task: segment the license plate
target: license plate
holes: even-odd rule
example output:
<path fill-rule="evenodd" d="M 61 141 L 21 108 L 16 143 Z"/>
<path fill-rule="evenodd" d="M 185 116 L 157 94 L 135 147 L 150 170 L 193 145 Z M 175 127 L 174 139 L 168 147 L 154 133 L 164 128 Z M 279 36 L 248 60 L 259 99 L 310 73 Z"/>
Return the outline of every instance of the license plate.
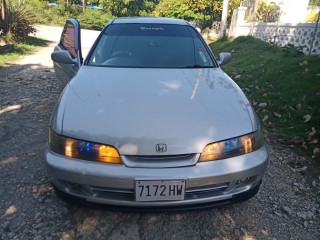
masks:
<path fill-rule="evenodd" d="M 136 201 L 173 201 L 184 200 L 185 196 L 185 186 L 186 180 L 135 180 L 135 189 Z"/>

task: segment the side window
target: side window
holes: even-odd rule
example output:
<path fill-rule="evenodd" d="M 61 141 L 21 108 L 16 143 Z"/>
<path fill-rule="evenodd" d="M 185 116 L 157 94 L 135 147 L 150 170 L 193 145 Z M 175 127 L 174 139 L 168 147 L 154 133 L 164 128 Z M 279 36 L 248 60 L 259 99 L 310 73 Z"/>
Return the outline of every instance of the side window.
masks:
<path fill-rule="evenodd" d="M 61 38 L 60 43 L 71 55 L 71 56 L 75 58 L 77 57 L 77 53 L 75 45 L 75 30 L 74 26 L 70 23 L 67 23 L 64 28 Z"/>

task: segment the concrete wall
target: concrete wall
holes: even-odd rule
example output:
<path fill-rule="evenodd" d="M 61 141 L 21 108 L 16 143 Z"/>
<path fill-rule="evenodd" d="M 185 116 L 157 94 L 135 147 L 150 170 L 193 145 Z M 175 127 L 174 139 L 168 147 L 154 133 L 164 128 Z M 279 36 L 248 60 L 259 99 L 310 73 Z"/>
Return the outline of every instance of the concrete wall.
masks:
<path fill-rule="evenodd" d="M 236 37 L 238 36 L 249 35 L 256 37 L 264 41 L 271 42 L 276 44 L 280 46 L 284 46 L 290 44 L 303 47 L 304 53 L 308 53 L 312 40 L 316 24 L 314 23 L 298 23 L 294 24 L 284 23 L 244 23 L 237 26 L 233 36 Z M 320 28 L 318 28 L 312 50 L 312 54 L 320 54 Z"/>
<path fill-rule="evenodd" d="M 244 16 L 246 9 L 245 7 L 240 7 L 233 12 L 230 28 L 228 33 L 229 37 L 234 37 L 251 35 L 265 41 L 274 43 L 280 46 L 291 44 L 297 47 L 299 46 L 303 47 L 303 52 L 308 54 L 311 46 L 312 54 L 316 54 L 320 55 L 320 24 L 319 24 L 312 47 L 311 45 L 315 30 L 316 26 L 316 23 L 280 23 L 282 22 L 274 23 L 257 23 L 259 22 L 245 23 L 244 20 Z"/>

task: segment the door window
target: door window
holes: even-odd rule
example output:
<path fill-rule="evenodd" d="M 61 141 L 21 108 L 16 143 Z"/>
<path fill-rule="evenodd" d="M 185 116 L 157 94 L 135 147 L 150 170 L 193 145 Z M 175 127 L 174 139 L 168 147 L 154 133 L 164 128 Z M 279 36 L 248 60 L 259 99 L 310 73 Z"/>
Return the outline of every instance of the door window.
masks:
<path fill-rule="evenodd" d="M 74 25 L 70 23 L 66 23 L 61 37 L 60 44 L 70 53 L 73 58 L 75 58 L 77 57 L 77 53 L 75 45 L 75 29 Z"/>

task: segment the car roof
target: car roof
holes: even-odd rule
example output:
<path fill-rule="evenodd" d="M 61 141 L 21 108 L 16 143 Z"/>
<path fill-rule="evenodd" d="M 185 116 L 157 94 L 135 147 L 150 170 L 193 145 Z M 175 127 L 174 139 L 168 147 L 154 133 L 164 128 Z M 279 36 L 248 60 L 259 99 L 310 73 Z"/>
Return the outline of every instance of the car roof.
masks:
<path fill-rule="evenodd" d="M 189 23 L 187 21 L 179 19 L 168 18 L 158 17 L 132 17 L 128 18 L 118 18 L 113 20 L 112 24 L 132 23 L 140 23 L 165 24 L 185 25 L 189 25 Z"/>

